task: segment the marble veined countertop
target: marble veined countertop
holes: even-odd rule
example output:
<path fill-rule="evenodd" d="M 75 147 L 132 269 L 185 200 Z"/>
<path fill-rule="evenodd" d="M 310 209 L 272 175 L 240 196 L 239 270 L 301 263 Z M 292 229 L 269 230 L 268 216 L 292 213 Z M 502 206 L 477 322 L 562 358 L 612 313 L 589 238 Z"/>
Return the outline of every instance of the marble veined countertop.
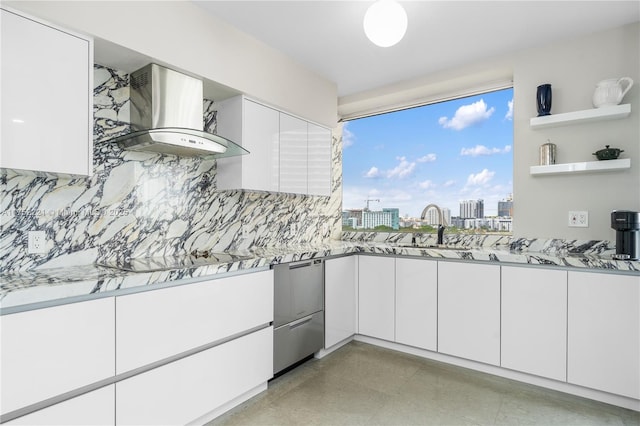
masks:
<path fill-rule="evenodd" d="M 611 255 L 575 254 L 558 252 L 548 253 L 518 250 L 508 245 L 465 247 L 416 247 L 406 244 L 383 242 L 333 241 L 323 245 L 286 247 L 267 249 L 255 249 L 221 258 L 184 265 L 176 262 L 175 258 L 165 259 L 168 269 L 164 269 L 163 259 L 136 259 L 135 265 L 82 265 L 26 271 L 8 275 L 0 274 L 0 313 L 7 314 L 47 306 L 147 289 L 152 285 L 165 286 L 188 280 L 195 280 L 255 269 L 267 269 L 270 265 L 314 258 L 334 256 L 354 253 L 431 258 L 441 260 L 486 262 L 531 265 L 542 265 L 548 267 L 579 268 L 628 274 L 640 274 L 640 261 L 628 261 L 612 260 Z M 128 266 L 130 270 L 119 269 L 113 266 Z"/>

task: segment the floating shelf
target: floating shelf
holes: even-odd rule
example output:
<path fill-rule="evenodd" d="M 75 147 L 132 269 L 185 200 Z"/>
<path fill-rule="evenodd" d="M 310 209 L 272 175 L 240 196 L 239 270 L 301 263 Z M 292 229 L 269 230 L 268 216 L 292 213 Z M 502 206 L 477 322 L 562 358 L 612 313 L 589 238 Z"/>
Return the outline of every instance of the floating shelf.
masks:
<path fill-rule="evenodd" d="M 600 121 L 620 119 L 628 117 L 631 112 L 631 104 L 619 105 L 572 112 L 531 118 L 530 121 L 530 128 L 535 129 L 548 128 L 580 123 L 584 123 Z"/>
<path fill-rule="evenodd" d="M 602 172 L 631 168 L 631 163 L 629 158 L 624 159 L 596 161 L 585 162 L 569 163 L 549 165 L 535 166 L 530 166 L 530 175 L 536 175 L 558 174 L 577 173 Z"/>

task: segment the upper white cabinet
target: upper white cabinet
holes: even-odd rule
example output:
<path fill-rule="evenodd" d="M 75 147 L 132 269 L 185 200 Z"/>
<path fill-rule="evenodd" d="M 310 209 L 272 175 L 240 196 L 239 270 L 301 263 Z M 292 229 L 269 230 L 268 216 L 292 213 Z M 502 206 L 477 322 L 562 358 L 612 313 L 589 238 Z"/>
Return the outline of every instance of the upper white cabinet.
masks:
<path fill-rule="evenodd" d="M 386 257 L 364 256 L 359 256 L 358 304 L 358 330 L 359 334 L 391 341 L 395 339 L 395 259 Z"/>
<path fill-rule="evenodd" d="M 501 366 L 507 368 L 566 382 L 567 296 L 567 272 L 560 270 L 503 266 L 502 270 L 501 343 Z"/>
<path fill-rule="evenodd" d="M 356 288 L 358 256 L 348 256 L 334 259 L 328 259 L 325 263 L 325 348 L 328 348 L 356 334 L 356 322 L 357 292 Z"/>
<path fill-rule="evenodd" d="M 243 97 L 239 96 L 220 102 L 217 111 L 217 134 L 239 143 L 251 153 L 242 156 L 218 159 L 217 186 L 219 190 L 236 189 L 257 190 L 326 196 L 330 195 L 331 175 L 331 131 L 327 129 Z"/>
<path fill-rule="evenodd" d="M 495 365 L 500 365 L 500 267 L 496 265 L 450 262 L 438 262 L 438 352 Z"/>
<path fill-rule="evenodd" d="M 640 399 L 640 276 L 617 275 L 602 273 L 569 271 L 568 276 L 568 382 L 579 385 L 633 398 Z"/>
<path fill-rule="evenodd" d="M 437 306 L 438 286 L 437 281 L 438 275 L 437 262 L 432 260 L 396 258 L 395 271 L 395 284 L 396 288 L 395 297 L 395 342 L 434 351 L 437 349 Z"/>
<path fill-rule="evenodd" d="M 0 405 L 3 414 L 114 376 L 115 356 L 115 310 L 113 297 L 0 316 L 1 341 L 0 362 L 0 397 Z"/>
<path fill-rule="evenodd" d="M 0 9 L 1 44 L 0 97 L 1 101 L 0 167 L 4 168 L 77 175 L 91 175 L 93 168 L 92 159 L 93 119 L 93 39 L 54 26 L 31 17 L 23 16 L 9 10 Z"/>

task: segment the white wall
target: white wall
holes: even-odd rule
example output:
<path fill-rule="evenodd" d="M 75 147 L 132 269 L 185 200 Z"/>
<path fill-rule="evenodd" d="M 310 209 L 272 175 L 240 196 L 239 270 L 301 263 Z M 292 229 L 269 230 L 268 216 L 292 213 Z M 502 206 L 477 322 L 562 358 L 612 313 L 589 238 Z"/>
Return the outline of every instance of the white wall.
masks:
<path fill-rule="evenodd" d="M 329 127 L 335 127 L 337 115 L 337 88 L 336 84 L 312 72 L 278 51 L 215 18 L 190 1 L 3 1 L 3 4 L 65 27 L 100 38 L 132 50 L 162 63 L 219 83 L 302 117 Z M 101 64 L 118 68 L 120 64 Z"/>
<path fill-rule="evenodd" d="M 640 24 L 636 23 L 616 29 L 523 52 L 514 59 L 514 234 L 524 237 L 615 240 L 615 232 L 610 227 L 610 212 L 615 209 L 640 210 Z M 597 82 L 602 79 L 629 76 L 637 83 L 622 101 L 631 104 L 632 115 L 626 119 L 538 130 L 532 130 L 529 125 L 530 118 L 537 115 L 535 97 L 537 84 L 552 83 L 552 114 L 592 108 L 592 96 Z M 538 164 L 538 147 L 548 139 L 558 146 L 558 163 L 587 161 L 596 161 L 592 153 L 608 144 L 624 150 L 623 157 L 631 158 L 631 169 L 619 172 L 571 175 L 533 176 L 529 175 L 529 166 Z M 589 228 L 568 228 L 567 223 L 569 210 L 585 210 L 589 212 Z"/>

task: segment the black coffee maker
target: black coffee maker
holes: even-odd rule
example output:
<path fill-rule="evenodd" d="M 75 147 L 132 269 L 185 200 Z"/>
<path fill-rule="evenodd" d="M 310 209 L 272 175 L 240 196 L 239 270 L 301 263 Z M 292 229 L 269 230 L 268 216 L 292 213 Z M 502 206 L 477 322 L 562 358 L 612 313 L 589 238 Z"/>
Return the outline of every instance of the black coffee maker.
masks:
<path fill-rule="evenodd" d="M 640 212 L 629 211 L 625 210 L 614 210 L 611 214 L 611 226 L 616 232 L 616 254 L 612 256 L 614 259 L 629 260 L 638 260 L 640 255 Z"/>

